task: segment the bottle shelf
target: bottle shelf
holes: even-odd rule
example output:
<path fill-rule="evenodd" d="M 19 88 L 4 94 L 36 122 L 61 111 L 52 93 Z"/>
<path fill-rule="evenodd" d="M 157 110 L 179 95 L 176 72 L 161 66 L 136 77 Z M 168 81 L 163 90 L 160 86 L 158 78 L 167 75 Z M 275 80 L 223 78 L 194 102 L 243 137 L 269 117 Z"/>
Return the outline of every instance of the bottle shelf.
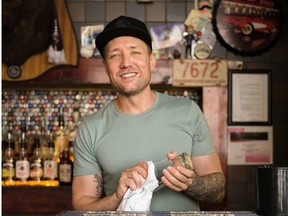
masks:
<path fill-rule="evenodd" d="M 29 180 L 27 181 L 2 181 L 2 186 L 36 186 L 51 187 L 55 187 L 59 186 L 59 181 L 55 180 L 47 180 L 35 181 Z"/>

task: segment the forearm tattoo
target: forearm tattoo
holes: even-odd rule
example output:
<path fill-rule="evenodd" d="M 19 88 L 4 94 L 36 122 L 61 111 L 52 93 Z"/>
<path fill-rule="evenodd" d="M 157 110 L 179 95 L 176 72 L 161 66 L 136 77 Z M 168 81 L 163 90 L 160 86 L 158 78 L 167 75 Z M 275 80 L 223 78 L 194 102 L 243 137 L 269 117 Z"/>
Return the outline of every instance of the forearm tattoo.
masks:
<path fill-rule="evenodd" d="M 93 180 L 96 184 L 96 197 L 101 197 L 103 194 L 103 190 L 102 175 L 100 174 L 94 174 L 94 180 Z"/>
<path fill-rule="evenodd" d="M 192 183 L 184 192 L 191 197 L 199 201 L 210 203 L 220 202 L 223 199 L 225 191 L 225 178 L 223 173 L 217 172 L 215 173 L 210 174 L 203 176 L 197 176 L 194 178 Z"/>

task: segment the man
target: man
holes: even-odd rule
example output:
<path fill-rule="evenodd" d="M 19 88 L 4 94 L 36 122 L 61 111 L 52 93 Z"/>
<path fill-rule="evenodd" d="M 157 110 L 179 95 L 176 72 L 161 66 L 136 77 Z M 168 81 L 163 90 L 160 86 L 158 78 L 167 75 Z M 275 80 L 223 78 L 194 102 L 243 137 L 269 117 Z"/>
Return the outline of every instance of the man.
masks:
<path fill-rule="evenodd" d="M 100 210 L 105 211 L 117 209 L 124 195 L 128 189 L 135 190 L 141 187 L 141 176 L 146 180 L 148 168 L 146 161 L 158 161 L 164 159 L 166 154 L 168 159 L 172 159 L 182 152 L 187 152 L 191 154 L 194 167 L 194 171 L 178 166 L 170 166 L 165 169 L 161 180 L 165 186 L 153 193 L 150 209 L 152 211 L 182 211 L 199 210 L 198 201 L 213 202 L 220 201 L 224 194 L 225 180 L 218 157 L 211 142 L 208 126 L 199 107 L 191 100 L 174 97 L 153 91 L 150 87 L 151 72 L 156 64 L 156 59 L 152 51 L 151 38 L 145 23 L 130 17 L 120 16 L 108 24 L 96 39 L 96 45 L 103 58 L 103 62 L 113 88 L 118 91 L 118 97 L 101 110 L 83 120 L 77 131 L 76 140 L 74 148 L 74 171 L 72 204 L 75 210 Z"/>

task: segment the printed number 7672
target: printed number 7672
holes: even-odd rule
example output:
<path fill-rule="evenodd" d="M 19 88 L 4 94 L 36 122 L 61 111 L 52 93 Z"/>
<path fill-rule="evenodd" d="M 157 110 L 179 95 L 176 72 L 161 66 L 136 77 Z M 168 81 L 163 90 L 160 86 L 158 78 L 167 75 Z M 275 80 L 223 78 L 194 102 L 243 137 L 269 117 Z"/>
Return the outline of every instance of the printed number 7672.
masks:
<path fill-rule="evenodd" d="M 186 61 L 181 64 L 185 64 L 182 77 L 186 77 L 190 69 L 190 71 L 191 77 L 196 78 L 200 77 L 201 75 L 201 78 L 218 78 L 217 71 L 219 67 L 219 66 L 218 62 L 196 62 Z"/>

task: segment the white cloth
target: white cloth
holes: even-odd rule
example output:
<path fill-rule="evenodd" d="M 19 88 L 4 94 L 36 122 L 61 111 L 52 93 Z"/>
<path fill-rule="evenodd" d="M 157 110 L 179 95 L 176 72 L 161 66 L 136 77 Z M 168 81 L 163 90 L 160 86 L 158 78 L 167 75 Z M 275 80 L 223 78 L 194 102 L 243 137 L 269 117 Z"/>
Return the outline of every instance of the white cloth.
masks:
<path fill-rule="evenodd" d="M 117 210 L 118 211 L 149 211 L 150 209 L 150 205 L 153 193 L 153 192 L 158 186 L 158 181 L 156 178 L 154 170 L 154 165 L 152 161 L 146 161 L 148 164 L 148 176 L 146 180 L 141 176 L 140 177 L 142 180 L 142 184 L 141 188 L 139 188 L 133 191 L 129 188 L 125 194 Z"/>
<path fill-rule="evenodd" d="M 48 58 L 48 62 L 50 63 L 59 64 L 64 64 L 66 63 L 64 50 L 63 49 L 59 51 L 56 50 L 50 45 L 47 51 Z"/>

